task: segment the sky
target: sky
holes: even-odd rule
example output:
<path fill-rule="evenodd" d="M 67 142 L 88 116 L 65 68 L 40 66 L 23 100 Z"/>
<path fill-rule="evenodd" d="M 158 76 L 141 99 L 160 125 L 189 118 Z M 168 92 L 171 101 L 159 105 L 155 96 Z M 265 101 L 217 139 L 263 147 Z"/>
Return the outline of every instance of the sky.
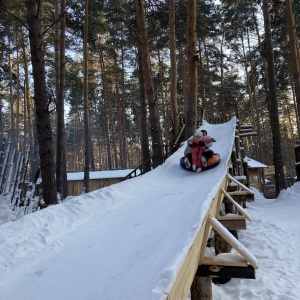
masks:
<path fill-rule="evenodd" d="M 145 300 L 164 299 L 164 295 L 169 291 L 180 267 L 185 258 L 202 223 L 219 186 L 227 172 L 227 166 L 234 140 L 235 118 L 228 123 L 215 125 L 204 122 L 201 128 L 206 129 L 209 135 L 217 140 L 211 149 L 220 154 L 221 160 L 219 165 L 213 169 L 197 173 L 184 170 L 179 166 L 179 160 L 183 155 L 185 144 L 162 165 L 144 175 L 79 196 L 70 197 L 61 203 L 19 218 L 11 211 L 9 203 L 1 198 L 0 207 L 0 300 L 121 300 Z M 300 258 L 299 254 L 300 236 L 299 205 L 300 183 L 296 183 L 293 187 L 281 192 L 277 199 L 265 199 L 258 191 L 253 189 L 256 201 L 247 204 L 247 212 L 251 217 L 251 222 L 247 222 L 247 230 L 238 231 L 239 240 L 257 260 L 258 266 L 255 280 L 243 279 L 232 279 L 224 285 L 213 285 L 213 299 L 231 300 L 235 299 L 290 300 L 300 299 L 300 280 L 297 272 L 300 268 Z M 207 253 L 213 253 L 213 248 L 207 248 Z"/>

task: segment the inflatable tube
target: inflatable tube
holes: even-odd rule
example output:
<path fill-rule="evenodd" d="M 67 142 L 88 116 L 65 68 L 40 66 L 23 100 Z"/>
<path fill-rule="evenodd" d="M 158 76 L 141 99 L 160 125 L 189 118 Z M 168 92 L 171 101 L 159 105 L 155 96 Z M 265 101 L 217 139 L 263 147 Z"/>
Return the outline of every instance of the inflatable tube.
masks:
<path fill-rule="evenodd" d="M 202 171 L 201 172 L 211 169 L 217 166 L 221 160 L 219 153 L 215 154 L 210 158 L 209 158 L 207 162 L 207 166 L 206 167 L 202 167 Z M 195 172 L 197 172 L 192 169 L 192 167 L 188 168 L 187 169 L 184 162 L 184 158 L 183 156 L 180 160 L 180 166 L 185 170 Z"/>

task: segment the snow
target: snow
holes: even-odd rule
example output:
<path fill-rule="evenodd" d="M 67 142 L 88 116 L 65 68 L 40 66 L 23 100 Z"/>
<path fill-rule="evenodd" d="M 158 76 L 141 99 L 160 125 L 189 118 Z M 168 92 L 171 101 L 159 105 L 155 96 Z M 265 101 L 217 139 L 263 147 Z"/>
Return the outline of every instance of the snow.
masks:
<path fill-rule="evenodd" d="M 112 178 L 121 178 L 125 177 L 135 169 L 128 169 L 126 170 L 115 170 L 95 171 L 91 171 L 90 174 L 90 179 Z M 83 180 L 84 176 L 84 172 L 73 172 L 71 173 L 67 173 L 67 179 L 70 180 Z"/>
<path fill-rule="evenodd" d="M 256 280 L 238 279 L 233 279 L 225 285 L 214 285 L 213 290 L 214 300 L 250 299 L 253 300 L 295 300 L 299 299 L 300 293 L 300 280 L 298 274 L 300 266 L 299 248 L 300 242 L 300 223 L 299 219 L 300 203 L 299 195 L 300 193 L 300 182 L 296 182 L 294 186 L 286 190 L 282 191 L 277 199 L 266 199 L 255 189 L 255 202 L 248 203 L 247 206 L 252 218 L 252 222 L 247 224 L 247 230 L 239 231 L 239 240 L 258 259 L 259 267 L 256 272 Z"/>
<path fill-rule="evenodd" d="M 7 202 L 0 203 L 0 300 L 7 300 L 86 300 L 90 299 L 113 300 L 144 300 L 165 299 L 165 295 L 170 289 L 178 271 L 190 248 L 194 238 L 202 223 L 219 186 L 227 172 L 227 165 L 234 139 L 235 118 L 226 124 L 212 125 L 205 122 L 202 127 L 207 130 L 209 135 L 217 140 L 212 149 L 220 154 L 222 160 L 216 168 L 198 174 L 183 170 L 179 165 L 179 160 L 183 155 L 185 144 L 162 165 L 147 174 L 80 196 L 68 198 L 65 202 L 10 221 L 15 216 L 7 207 Z M 270 299 L 274 300 L 289 299 L 298 299 L 300 294 L 300 284 L 297 274 L 300 267 L 298 250 L 300 239 L 298 218 L 300 183 L 296 183 L 292 188 L 282 192 L 277 200 L 266 200 L 255 190 L 256 201 L 249 204 L 247 210 L 251 216 L 252 222 L 247 222 L 247 230 L 239 232 L 239 239 L 244 251 L 256 257 L 259 267 L 256 273 L 256 280 L 234 279 L 224 285 L 213 285 L 214 299 L 230 300 L 235 299 Z"/>
<path fill-rule="evenodd" d="M 268 168 L 268 166 L 257 161 L 246 156 L 244 159 L 244 162 L 247 162 L 249 168 Z"/>

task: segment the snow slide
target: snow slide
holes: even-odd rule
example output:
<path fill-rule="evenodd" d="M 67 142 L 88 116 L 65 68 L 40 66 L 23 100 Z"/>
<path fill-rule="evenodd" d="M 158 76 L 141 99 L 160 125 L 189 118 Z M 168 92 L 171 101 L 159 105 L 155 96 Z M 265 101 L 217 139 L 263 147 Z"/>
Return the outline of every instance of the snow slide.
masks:
<path fill-rule="evenodd" d="M 206 129 L 209 135 L 217 140 L 211 149 L 220 154 L 222 160 L 216 168 L 200 173 L 187 172 L 179 166 L 179 160 L 183 155 L 185 144 L 162 165 L 147 174 L 81 196 L 75 197 L 63 203 L 0 225 L 0 300 L 86 300 L 90 299 L 113 300 L 137 300 L 164 299 L 171 287 L 201 225 L 220 184 L 227 172 L 227 164 L 230 157 L 235 135 L 236 117 L 227 123 L 215 125 L 204 122 L 201 128 Z"/>

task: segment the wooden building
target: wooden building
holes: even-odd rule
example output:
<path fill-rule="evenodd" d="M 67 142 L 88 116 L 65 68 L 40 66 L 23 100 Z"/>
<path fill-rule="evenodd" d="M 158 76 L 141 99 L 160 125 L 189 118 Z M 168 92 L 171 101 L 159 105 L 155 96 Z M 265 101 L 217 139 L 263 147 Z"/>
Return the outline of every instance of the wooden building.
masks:
<path fill-rule="evenodd" d="M 89 192 L 123 181 L 126 176 L 134 170 L 128 169 L 126 170 L 116 170 L 94 171 L 90 171 Z M 69 191 L 69 195 L 76 196 L 82 194 L 83 180 L 84 176 L 84 172 L 75 172 L 71 173 L 67 173 L 68 187 Z"/>
<path fill-rule="evenodd" d="M 134 169 L 127 169 L 125 170 L 116 170 L 94 171 L 90 171 L 89 192 L 123 181 Z M 67 175 L 68 184 L 69 196 L 77 196 L 82 194 L 83 182 L 84 176 L 84 172 L 68 172 Z M 41 199 L 43 197 L 42 184 L 41 180 L 38 180 L 37 189 L 37 193 Z"/>
<path fill-rule="evenodd" d="M 262 175 L 263 173 L 261 169 L 264 169 L 269 167 L 255 160 L 248 157 L 245 157 L 244 161 L 246 161 L 248 166 L 249 178 L 249 182 L 251 187 L 255 187 L 257 190 L 261 191 L 264 189 L 263 188 L 262 184 L 264 179 Z"/>

